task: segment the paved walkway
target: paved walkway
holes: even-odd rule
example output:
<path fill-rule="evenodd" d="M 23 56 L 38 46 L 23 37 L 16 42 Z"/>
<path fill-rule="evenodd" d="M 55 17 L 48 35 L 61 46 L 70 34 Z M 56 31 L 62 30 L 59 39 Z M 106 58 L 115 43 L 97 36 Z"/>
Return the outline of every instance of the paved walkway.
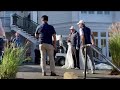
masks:
<path fill-rule="evenodd" d="M 62 69 L 60 68 L 62 67 L 56 66 L 56 74 L 59 76 L 50 76 L 50 70 L 48 65 L 47 68 L 47 76 L 42 76 L 41 73 L 41 69 L 39 65 L 22 65 L 24 66 L 20 66 L 19 71 L 17 74 L 17 78 L 20 79 L 63 79 L 63 74 L 66 72 L 75 72 L 79 77 L 79 79 L 83 79 L 84 77 L 83 72 L 82 74 L 83 70 L 78 70 L 72 69 L 68 70 L 66 69 Z M 87 79 L 120 79 L 120 75 L 107 75 L 111 72 L 108 70 L 96 70 L 96 74 L 87 74 Z"/>

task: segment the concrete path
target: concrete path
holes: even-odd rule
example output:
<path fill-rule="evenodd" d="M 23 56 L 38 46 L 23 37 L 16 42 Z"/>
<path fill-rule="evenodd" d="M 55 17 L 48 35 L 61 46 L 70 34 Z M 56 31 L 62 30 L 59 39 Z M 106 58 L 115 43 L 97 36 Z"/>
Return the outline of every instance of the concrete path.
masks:
<path fill-rule="evenodd" d="M 72 72 L 76 73 L 79 77 L 79 79 L 83 79 L 84 77 L 83 70 L 77 70 L 73 69 L 67 70 L 68 69 L 63 69 L 59 66 L 56 66 L 56 74 L 59 76 L 50 76 L 50 70 L 48 65 L 47 68 L 47 76 L 42 76 L 41 73 L 41 69 L 39 65 L 24 65 L 19 67 L 19 72 L 17 74 L 17 78 L 20 79 L 63 79 L 63 76 L 65 72 Z M 87 74 L 87 79 L 120 79 L 120 75 L 108 75 L 110 72 L 110 70 L 96 70 L 96 74 L 90 74 L 92 73 Z"/>

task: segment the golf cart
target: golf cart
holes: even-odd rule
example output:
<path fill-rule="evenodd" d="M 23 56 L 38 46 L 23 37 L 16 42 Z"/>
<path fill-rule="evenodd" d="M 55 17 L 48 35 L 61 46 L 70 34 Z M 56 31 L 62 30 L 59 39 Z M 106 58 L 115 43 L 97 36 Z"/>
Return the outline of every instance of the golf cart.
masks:
<path fill-rule="evenodd" d="M 57 44 L 56 42 L 57 46 L 56 44 L 57 48 L 55 58 L 55 64 L 58 66 L 63 66 L 65 64 L 65 60 L 67 49 L 68 48 L 66 40 L 67 36 L 62 36 L 62 41 L 63 45 L 61 47 L 59 42 L 60 38 L 61 35 L 57 35 L 56 38 L 57 36 Z M 49 64 L 49 61 L 47 61 L 47 64 Z M 48 60 L 48 59 L 47 58 L 47 60 Z"/>

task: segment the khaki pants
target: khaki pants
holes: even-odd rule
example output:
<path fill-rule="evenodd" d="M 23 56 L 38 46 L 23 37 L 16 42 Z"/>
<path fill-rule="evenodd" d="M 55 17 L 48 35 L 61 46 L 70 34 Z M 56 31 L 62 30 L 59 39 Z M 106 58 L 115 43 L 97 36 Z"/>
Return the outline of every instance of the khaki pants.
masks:
<path fill-rule="evenodd" d="M 55 68 L 54 55 L 54 49 L 53 45 L 42 43 L 44 44 L 40 44 L 39 46 L 41 55 L 41 64 L 42 72 L 46 72 L 46 52 L 48 54 L 50 63 L 50 68 L 51 72 L 55 72 Z"/>

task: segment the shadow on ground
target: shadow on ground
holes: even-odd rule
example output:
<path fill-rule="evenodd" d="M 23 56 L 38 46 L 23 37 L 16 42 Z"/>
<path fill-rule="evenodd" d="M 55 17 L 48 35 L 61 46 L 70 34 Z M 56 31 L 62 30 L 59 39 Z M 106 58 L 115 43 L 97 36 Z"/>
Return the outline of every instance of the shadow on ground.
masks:
<path fill-rule="evenodd" d="M 19 72 L 41 72 L 41 68 L 29 66 L 20 66 L 19 68 Z"/>
<path fill-rule="evenodd" d="M 113 76 L 115 77 L 108 75 L 110 76 L 104 76 L 98 75 L 100 76 L 89 76 L 85 78 L 88 79 L 120 79 L 120 77 L 118 76 Z"/>

